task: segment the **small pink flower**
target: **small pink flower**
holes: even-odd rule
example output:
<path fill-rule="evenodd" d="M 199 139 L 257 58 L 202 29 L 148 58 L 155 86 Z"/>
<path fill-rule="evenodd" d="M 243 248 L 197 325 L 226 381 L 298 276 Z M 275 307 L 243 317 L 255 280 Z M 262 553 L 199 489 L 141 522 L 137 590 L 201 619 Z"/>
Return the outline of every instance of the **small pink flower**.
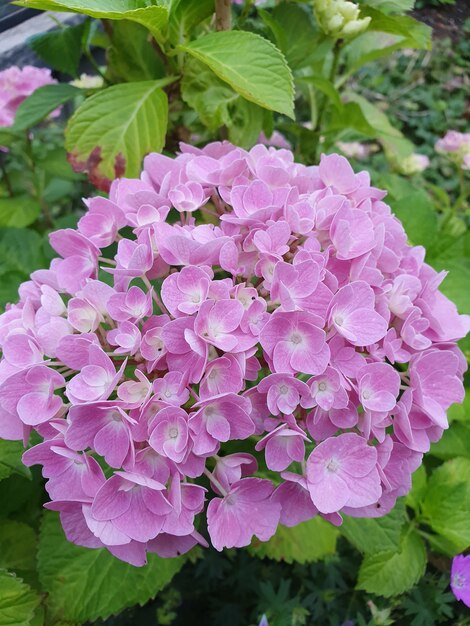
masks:
<path fill-rule="evenodd" d="M 301 402 L 301 398 L 309 395 L 309 388 L 305 383 L 287 374 L 271 374 L 258 383 L 258 391 L 261 393 L 267 393 L 267 402 L 270 412 L 274 415 L 278 415 L 280 412 L 288 415 L 294 412 Z"/>
<path fill-rule="evenodd" d="M 451 577 L 451 588 L 456 598 L 464 603 L 468 607 L 470 607 L 470 556 L 458 555 L 452 560 Z"/>

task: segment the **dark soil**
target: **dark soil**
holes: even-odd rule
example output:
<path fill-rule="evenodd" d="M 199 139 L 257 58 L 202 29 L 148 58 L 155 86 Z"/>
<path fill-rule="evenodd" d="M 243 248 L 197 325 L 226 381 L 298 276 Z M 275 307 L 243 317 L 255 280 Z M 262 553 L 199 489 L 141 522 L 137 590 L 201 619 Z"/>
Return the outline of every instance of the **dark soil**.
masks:
<path fill-rule="evenodd" d="M 431 26 L 433 30 L 433 37 L 438 38 L 450 37 L 453 41 L 459 40 L 464 35 L 463 30 L 465 20 L 470 19 L 470 0 L 457 0 L 455 4 L 445 4 L 435 7 L 428 7 L 417 10 L 412 13 L 415 18 Z"/>

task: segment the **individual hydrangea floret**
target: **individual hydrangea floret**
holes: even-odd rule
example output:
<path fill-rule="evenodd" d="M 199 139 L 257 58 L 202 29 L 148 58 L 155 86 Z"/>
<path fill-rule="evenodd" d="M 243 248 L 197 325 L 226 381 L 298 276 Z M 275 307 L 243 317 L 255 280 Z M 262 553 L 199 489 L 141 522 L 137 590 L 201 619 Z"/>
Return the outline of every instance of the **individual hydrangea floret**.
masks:
<path fill-rule="evenodd" d="M 464 603 L 468 607 L 470 607 L 470 556 L 458 555 L 452 560 L 451 575 L 451 588 L 456 598 Z"/>
<path fill-rule="evenodd" d="M 385 192 L 371 186 L 367 172 L 355 173 L 346 159 L 338 155 L 322 156 L 319 166 L 298 165 L 290 151 L 259 144 L 248 152 L 223 141 L 200 149 L 183 144 L 175 159 L 153 153 L 146 157 L 140 179 L 114 180 L 109 196 L 85 200 L 86 211 L 76 228 L 52 232 L 49 241 L 58 255 L 48 269 L 36 271 L 20 288 L 20 299 L 0 316 L 0 437 L 29 443 L 32 430 L 36 444 L 24 453 L 25 465 L 41 464 L 50 500 L 45 506 L 59 512 L 67 539 L 88 548 L 105 547 L 116 557 L 141 567 L 150 551 L 169 558 L 209 542 L 217 549 L 248 546 L 254 537 L 267 542 L 281 523 L 290 527 L 319 515 L 338 526 L 344 515 L 374 517 L 386 514 L 411 487 L 411 476 L 430 447 L 448 426 L 446 412 L 450 405 L 463 399 L 462 378 L 467 365 L 455 342 L 466 335 L 470 323 L 438 289 L 444 277 L 424 262 L 424 249 L 407 245 L 404 229 L 384 201 Z"/>

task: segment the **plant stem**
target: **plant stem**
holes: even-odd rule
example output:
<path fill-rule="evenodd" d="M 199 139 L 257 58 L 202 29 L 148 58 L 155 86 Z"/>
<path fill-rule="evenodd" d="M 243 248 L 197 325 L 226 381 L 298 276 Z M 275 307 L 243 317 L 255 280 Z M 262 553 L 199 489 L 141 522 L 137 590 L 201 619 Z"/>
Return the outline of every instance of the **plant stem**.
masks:
<path fill-rule="evenodd" d="M 312 152 L 318 157 L 317 153 L 320 141 L 323 119 L 326 111 L 328 99 L 326 95 L 325 95 L 319 108 L 318 113 L 316 127 L 316 137 L 313 150 Z M 338 69 L 341 49 L 341 40 L 336 40 L 333 50 L 333 58 L 328 79 L 332 83 L 334 84 L 334 80 Z"/>
<path fill-rule="evenodd" d="M 231 0 L 215 0 L 216 27 L 217 31 L 225 31 L 231 29 L 231 17 L 232 13 Z"/>

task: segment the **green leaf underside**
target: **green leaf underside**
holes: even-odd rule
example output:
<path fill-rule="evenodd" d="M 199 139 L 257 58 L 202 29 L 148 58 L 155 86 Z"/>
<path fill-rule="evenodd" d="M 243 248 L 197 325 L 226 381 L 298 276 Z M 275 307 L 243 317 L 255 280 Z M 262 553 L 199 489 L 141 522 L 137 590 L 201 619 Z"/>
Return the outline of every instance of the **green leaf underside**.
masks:
<path fill-rule="evenodd" d="M 293 104 L 294 93 L 292 75 L 283 55 L 273 44 L 262 37 L 253 33 L 244 31 L 227 31 L 209 34 L 179 48 L 185 51 L 206 65 L 222 80 L 227 83 L 238 93 L 248 100 L 264 108 L 282 113 L 292 118 L 294 117 Z"/>
<path fill-rule="evenodd" d="M 167 25 L 168 17 L 168 11 L 166 7 L 157 5 L 147 6 L 145 0 L 30 0 L 18 0 L 15 4 L 30 8 L 65 12 L 80 13 L 99 19 L 110 19 L 114 20 L 127 19 L 140 23 L 150 30 L 156 37 L 160 37 L 162 29 Z"/>
<path fill-rule="evenodd" d="M 338 533 L 336 528 L 318 516 L 291 528 L 280 525 L 275 534 L 268 542 L 261 542 L 254 540 L 249 548 L 250 553 L 260 558 L 269 558 L 279 561 L 305 563 L 317 561 L 335 552 Z"/>
<path fill-rule="evenodd" d="M 98 153 L 100 160 L 98 166 L 99 175 L 111 180 L 115 177 L 118 167 L 124 166 L 126 176 L 137 178 L 141 170 L 142 158 L 151 151 L 160 151 L 164 146 L 168 114 L 167 96 L 160 87 L 169 81 L 148 81 L 115 85 L 90 97 L 81 105 L 70 119 L 67 126 L 65 146 L 75 164 L 86 164 L 92 154 Z"/>
<path fill-rule="evenodd" d="M 403 593 L 417 583 L 424 573 L 426 565 L 426 552 L 423 540 L 415 531 L 409 529 L 403 538 L 399 552 L 387 551 L 378 552 L 365 556 L 360 568 L 356 588 L 374 594 L 389 597 Z"/>
<path fill-rule="evenodd" d="M 136 604 L 142 605 L 152 598 L 167 584 L 180 569 L 184 562 L 184 557 L 163 559 L 154 554 L 149 554 L 149 564 L 140 568 L 118 560 L 105 549 L 92 549 L 80 547 L 67 541 L 62 530 L 58 514 L 46 511 L 41 526 L 38 553 L 38 565 L 39 579 L 43 589 L 47 594 L 47 614 L 53 620 L 80 623 L 106 618 Z"/>

